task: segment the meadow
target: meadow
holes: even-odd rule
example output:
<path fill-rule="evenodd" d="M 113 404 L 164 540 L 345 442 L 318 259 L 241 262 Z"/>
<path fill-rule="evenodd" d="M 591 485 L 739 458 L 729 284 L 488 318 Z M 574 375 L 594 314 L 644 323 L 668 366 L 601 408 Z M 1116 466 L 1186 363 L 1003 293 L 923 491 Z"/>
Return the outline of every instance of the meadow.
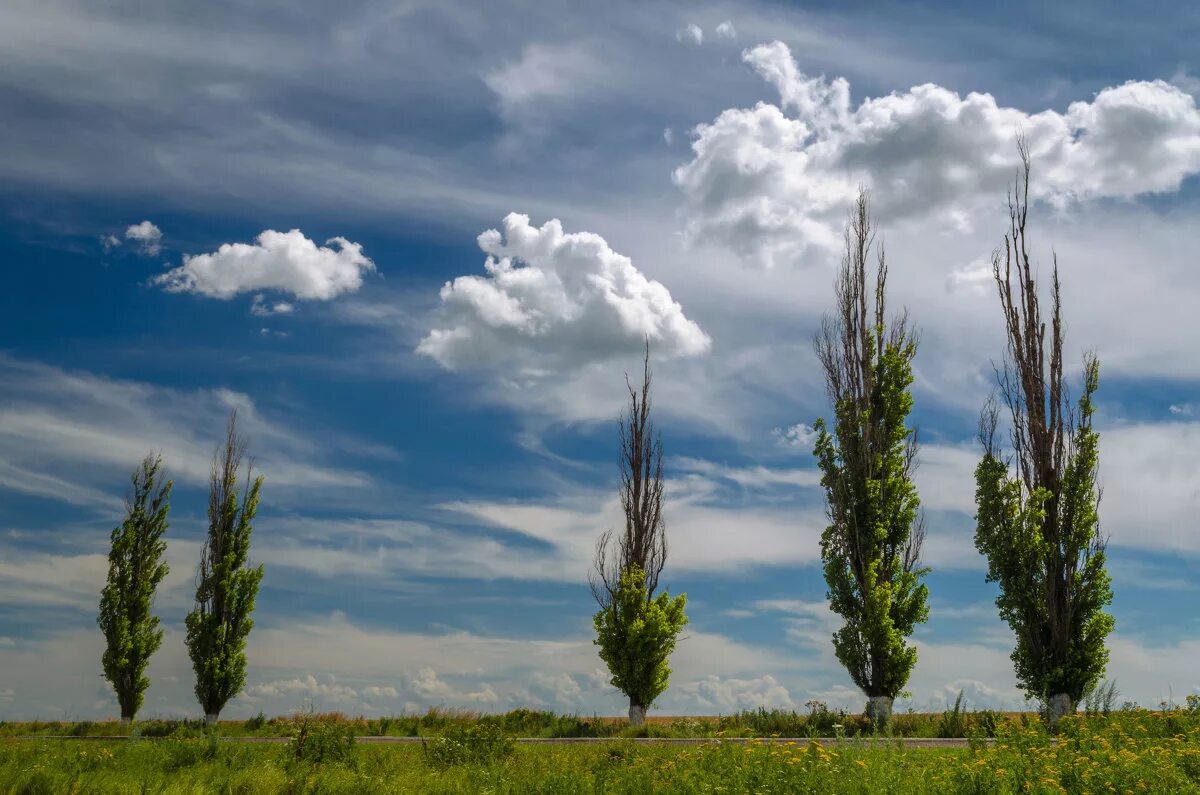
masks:
<path fill-rule="evenodd" d="M 1001 715 L 989 741 L 972 713 L 964 713 L 969 742 L 962 748 L 906 748 L 904 737 L 844 737 L 839 740 L 755 738 L 746 742 L 729 742 L 717 719 L 688 719 L 695 733 L 718 735 L 691 746 L 640 744 L 619 736 L 588 745 L 523 745 L 513 742 L 512 728 L 521 722 L 549 731 L 552 716 L 564 727 L 572 718 L 524 711 L 483 718 L 439 711 L 377 722 L 334 715 L 303 714 L 269 721 L 225 722 L 216 733 L 186 722 L 147 724 L 134 740 L 62 740 L 55 724 L 6 724 L 0 744 L 0 793 L 173 793 L 616 792 L 891 792 L 895 793 L 980 792 L 1200 792 L 1200 714 L 1190 709 L 1131 709 L 1104 715 L 1078 715 L 1064 719 L 1053 737 L 1035 714 Z M 425 742 L 400 745 L 365 744 L 356 740 L 371 730 L 419 731 Z M 231 737 L 287 735 L 287 743 L 237 743 Z M 629 730 L 619 721 L 598 719 L 596 731 L 618 735 Z M 111 724 L 74 724 L 80 738 L 113 728 Z M 642 731 L 680 734 L 684 727 L 666 721 Z M 42 730 L 47 736 L 21 739 L 15 733 Z M 772 712 L 743 713 L 741 720 L 769 717 Z M 163 736 L 146 729 L 173 725 Z M 789 713 L 775 713 L 773 721 L 781 725 Z M 926 716 L 935 726 L 940 716 Z"/>

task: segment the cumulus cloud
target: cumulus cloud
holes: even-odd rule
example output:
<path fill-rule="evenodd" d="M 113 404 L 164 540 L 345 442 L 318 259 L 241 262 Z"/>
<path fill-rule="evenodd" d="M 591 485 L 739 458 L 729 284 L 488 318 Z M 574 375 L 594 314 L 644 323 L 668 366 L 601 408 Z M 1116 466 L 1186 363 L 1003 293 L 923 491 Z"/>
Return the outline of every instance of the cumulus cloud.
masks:
<path fill-rule="evenodd" d="M 718 24 L 714 31 L 716 38 L 721 39 L 732 40 L 737 37 L 737 33 L 733 23 L 729 20 L 725 20 Z"/>
<path fill-rule="evenodd" d="M 587 232 L 566 233 L 557 219 L 533 227 L 528 216 L 512 213 L 503 220 L 503 233 L 494 229 L 481 233 L 477 242 L 486 255 L 486 276 L 460 276 L 440 290 L 445 325 L 431 330 L 416 349 L 449 369 L 513 363 L 526 375 L 578 366 L 630 352 L 648 338 L 657 356 L 692 356 L 708 352 L 711 342 L 699 326 L 688 318 L 663 284 L 645 277 L 627 257 L 612 250 L 601 236 Z"/>
<path fill-rule="evenodd" d="M 733 712 L 743 709 L 761 707 L 768 708 L 793 709 L 797 706 L 787 688 L 782 685 L 771 674 L 749 679 L 727 678 L 711 675 L 695 681 L 681 684 L 679 690 L 706 711 Z"/>
<path fill-rule="evenodd" d="M 1134 81 L 1101 90 L 1091 101 L 1074 101 L 1063 114 L 1050 109 L 1035 113 L 998 105 L 992 95 L 972 92 L 965 96 L 931 83 L 851 105 L 848 81 L 803 74 L 785 43 L 776 41 L 744 51 L 742 59 L 779 92 L 779 105 L 761 102 L 752 108 L 724 110 L 713 122 L 696 126 L 692 160 L 676 169 L 673 176 L 689 207 L 688 233 L 693 240 L 716 240 L 764 266 L 803 257 L 810 248 L 838 249 L 844 213 L 862 183 L 872 188 L 876 210 L 882 219 L 933 218 L 948 228 L 968 228 L 974 208 L 1002 199 L 1019 166 L 1015 140 L 1022 134 L 1029 144 L 1035 169 L 1034 197 L 1059 204 L 1100 197 L 1126 197 L 1177 190 L 1183 178 L 1200 171 L 1200 114 L 1191 95 L 1165 81 Z"/>
<path fill-rule="evenodd" d="M 254 244 L 230 243 L 221 245 L 216 252 L 184 257 L 183 264 L 158 277 L 155 281 L 169 292 L 189 292 L 220 299 L 228 299 L 240 293 L 275 289 L 303 300 L 329 300 L 339 295 L 357 291 L 361 285 L 363 274 L 375 270 L 374 262 L 363 254 L 361 245 L 340 237 L 330 238 L 324 246 L 319 246 L 296 229 L 285 232 L 267 230 L 261 233 Z"/>
<path fill-rule="evenodd" d="M 784 428 L 774 428 L 771 433 L 779 445 L 790 448 L 811 449 L 817 440 L 817 432 L 813 427 L 805 423 L 800 423 Z"/>
<path fill-rule="evenodd" d="M 246 693 L 253 697 L 304 696 L 310 698 L 318 698 L 333 701 L 356 701 L 359 693 L 350 686 L 338 683 L 335 677 L 329 675 L 319 680 L 312 673 L 304 676 L 287 679 L 279 679 L 261 683 L 248 687 Z"/>
<path fill-rule="evenodd" d="M 686 27 L 676 32 L 676 40 L 698 46 L 702 44 L 704 35 L 702 29 L 697 25 L 693 23 L 689 23 Z"/>
<path fill-rule="evenodd" d="M 139 223 L 128 226 L 125 232 L 125 239 L 135 242 L 140 252 L 148 256 L 155 256 L 160 252 L 162 233 L 158 227 L 147 219 Z M 115 236 L 110 236 L 105 243 L 115 240 Z"/>

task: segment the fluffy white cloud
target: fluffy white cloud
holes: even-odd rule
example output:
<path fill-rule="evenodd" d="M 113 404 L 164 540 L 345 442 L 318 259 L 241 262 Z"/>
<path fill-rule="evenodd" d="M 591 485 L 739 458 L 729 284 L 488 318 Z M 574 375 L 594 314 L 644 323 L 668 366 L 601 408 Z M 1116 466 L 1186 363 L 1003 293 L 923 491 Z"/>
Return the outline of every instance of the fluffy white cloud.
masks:
<path fill-rule="evenodd" d="M 689 206 L 688 230 L 692 239 L 720 241 L 747 257 L 767 265 L 802 257 L 809 248 L 837 249 L 844 215 L 860 184 L 872 187 L 876 210 L 885 221 L 910 217 L 931 217 L 948 228 L 969 226 L 973 209 L 1002 199 L 1017 170 L 1016 137 L 1026 136 L 1035 167 L 1034 196 L 1059 203 L 1098 197 L 1126 197 L 1177 189 L 1184 178 L 1200 170 L 1200 116 L 1193 97 L 1170 83 L 1133 81 L 1100 91 L 1091 101 L 1072 102 L 1065 113 L 1049 110 L 1033 113 L 998 105 L 991 95 L 972 92 L 965 97 L 930 83 L 851 106 L 848 81 L 804 75 L 786 45 L 777 41 L 744 51 L 742 59 L 780 92 L 780 106 L 763 102 L 750 109 L 726 109 L 713 122 L 696 127 L 692 161 L 677 168 L 673 176 Z"/>
<path fill-rule="evenodd" d="M 811 449 L 817 440 L 817 433 L 813 427 L 805 423 L 800 423 L 784 428 L 779 427 L 772 429 L 772 435 L 776 440 L 777 444 L 790 448 Z"/>
<path fill-rule="evenodd" d="M 737 33 L 733 23 L 729 20 L 725 20 L 718 24 L 714 31 L 716 38 L 721 39 L 732 40 L 737 37 Z"/>
<path fill-rule="evenodd" d="M 694 23 L 690 23 L 676 32 L 676 40 L 698 46 L 702 44 L 704 35 L 702 29 Z"/>
<path fill-rule="evenodd" d="M 139 223 L 128 226 L 125 232 L 125 238 L 136 243 L 142 253 L 148 256 L 155 256 L 160 252 L 162 233 L 158 227 L 147 219 Z M 106 242 L 106 246 L 117 239 L 110 235 Z"/>
<path fill-rule="evenodd" d="M 359 697 L 359 693 L 352 687 L 338 683 L 335 677 L 327 675 L 320 679 L 311 674 L 300 677 L 273 680 L 253 685 L 246 689 L 246 694 L 252 697 L 289 697 L 302 696 L 312 699 L 318 698 L 338 702 L 355 702 Z"/>
<path fill-rule="evenodd" d="M 796 709 L 797 706 L 787 688 L 781 684 L 770 674 L 751 679 L 723 678 L 713 674 L 698 680 L 681 684 L 678 688 L 680 692 L 700 706 L 706 712 L 715 712 L 727 713 L 749 708 L 765 708 Z"/>
<path fill-rule="evenodd" d="M 690 356 L 708 352 L 711 342 L 698 325 L 687 318 L 666 287 L 645 277 L 628 258 L 612 250 L 601 236 L 587 232 L 565 233 L 559 220 L 550 220 L 539 228 L 531 225 L 528 216 L 512 213 L 503 220 L 504 233 L 491 229 L 479 235 L 478 244 L 487 255 L 485 276 L 460 276 L 440 290 L 446 325 L 431 330 L 416 349 L 448 368 L 514 364 L 523 375 L 534 375 L 549 369 L 573 368 L 634 350 L 648 338 L 657 356 Z"/>
<path fill-rule="evenodd" d="M 259 235 L 255 244 L 229 243 L 221 245 L 216 252 L 184 257 L 183 264 L 154 280 L 170 292 L 190 292 L 221 299 L 228 299 L 242 292 L 275 290 L 308 300 L 329 300 L 341 294 L 358 291 L 364 273 L 374 271 L 375 264 L 362 253 L 361 245 L 340 237 L 333 237 L 320 247 L 297 229 L 286 232 L 266 230 Z"/>

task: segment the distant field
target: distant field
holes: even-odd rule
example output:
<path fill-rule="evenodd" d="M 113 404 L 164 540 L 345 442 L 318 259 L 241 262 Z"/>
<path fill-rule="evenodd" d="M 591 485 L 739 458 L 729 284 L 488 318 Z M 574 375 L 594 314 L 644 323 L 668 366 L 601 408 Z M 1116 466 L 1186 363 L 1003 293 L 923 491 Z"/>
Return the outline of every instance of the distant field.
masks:
<path fill-rule="evenodd" d="M 1200 793 L 1200 716 L 1189 711 L 1139 711 L 1065 719 L 1057 737 L 1051 738 L 1040 721 L 1027 715 L 1001 719 L 993 743 L 974 740 L 960 749 L 913 749 L 898 738 L 863 738 L 832 745 L 809 740 L 787 743 L 756 740 L 733 743 L 716 738 L 698 745 L 640 745 L 618 737 L 593 745 L 515 745 L 497 715 L 485 720 L 439 714 L 444 723 L 421 744 L 367 745 L 354 741 L 359 722 L 337 717 L 304 715 L 251 728 L 230 721 L 220 733 L 229 737 L 288 729 L 288 744 L 223 743 L 217 736 L 167 736 L 154 740 L 76 742 L 52 739 L 0 739 L 0 792 L 159 793 L 253 793 L 540 792 L 544 793 L 741 792 L 1041 793 L 1140 792 Z M 716 726 L 713 720 L 676 719 L 663 725 L 693 724 Z M 8 724 L 4 731 L 31 726 Z"/>

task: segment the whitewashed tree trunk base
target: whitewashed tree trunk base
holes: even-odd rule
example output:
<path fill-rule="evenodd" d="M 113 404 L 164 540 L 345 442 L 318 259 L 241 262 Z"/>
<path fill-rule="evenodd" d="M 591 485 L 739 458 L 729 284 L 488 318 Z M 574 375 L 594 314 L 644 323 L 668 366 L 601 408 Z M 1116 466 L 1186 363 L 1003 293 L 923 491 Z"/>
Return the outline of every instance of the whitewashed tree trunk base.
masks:
<path fill-rule="evenodd" d="M 122 716 L 120 719 L 120 726 L 129 726 L 132 720 L 130 717 Z"/>
<path fill-rule="evenodd" d="M 1056 725 L 1063 716 L 1071 714 L 1074 710 L 1074 706 L 1069 695 L 1061 693 L 1051 696 L 1048 702 L 1048 714 L 1050 723 L 1052 726 Z"/>
<path fill-rule="evenodd" d="M 206 713 L 205 718 L 205 722 L 206 726 L 213 726 L 217 723 L 218 717 L 218 713 Z"/>
<path fill-rule="evenodd" d="M 867 710 L 868 715 L 875 726 L 879 727 L 887 724 L 891 717 L 893 705 L 893 698 L 886 696 L 878 696 L 869 698 Z"/>
<path fill-rule="evenodd" d="M 629 706 L 628 716 L 630 726 L 641 726 L 645 724 L 646 707 L 635 704 L 631 702 Z"/>

